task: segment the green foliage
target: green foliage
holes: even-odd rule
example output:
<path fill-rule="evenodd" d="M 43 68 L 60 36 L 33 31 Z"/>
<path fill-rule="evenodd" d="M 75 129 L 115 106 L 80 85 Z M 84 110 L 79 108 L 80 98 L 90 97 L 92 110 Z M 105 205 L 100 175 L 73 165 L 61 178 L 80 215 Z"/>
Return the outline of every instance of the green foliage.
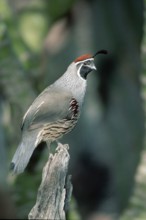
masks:
<path fill-rule="evenodd" d="M 0 116 L 3 120 L 7 145 L 6 148 L 9 160 L 7 162 L 8 166 L 20 139 L 20 125 L 23 114 L 34 98 L 42 89 L 48 78 L 48 73 L 46 74 L 48 66 L 43 64 L 51 57 L 42 57 L 44 42 L 50 29 L 55 21 L 61 18 L 71 10 L 77 0 L 45 0 L 25 1 L 21 0 L 22 6 L 21 4 L 17 6 L 18 1 L 6 0 L 0 0 L 0 90 L 3 97 L 3 105 L 5 108 L 4 114 Z M 41 175 L 42 169 L 47 159 L 48 153 L 44 151 L 34 173 L 30 174 L 26 172 L 12 181 L 8 181 L 8 185 L 12 191 L 13 201 L 17 210 L 17 218 L 27 218 L 28 213 L 35 203 L 38 187 L 41 181 Z M 142 220 L 146 219 L 146 212 L 145 208 L 146 200 L 146 182 L 145 175 L 141 173 L 141 178 L 137 180 L 135 193 L 130 202 L 128 209 L 121 218 L 121 220 Z M 86 47 L 88 48 L 88 42 L 92 44 L 94 39 L 88 40 L 85 35 L 90 32 L 90 29 L 83 34 L 84 29 L 87 25 L 87 23 L 80 27 L 78 25 L 77 29 L 82 31 L 76 34 L 76 39 L 71 41 L 71 49 L 67 44 L 67 55 L 70 55 L 75 50 L 74 46 L 74 42 L 78 42 L 77 47 L 85 40 L 78 37 L 85 36 Z M 77 208 L 73 199 L 71 205 L 70 220 L 75 220 L 80 219 L 78 214 L 76 211 Z M 144 74 L 146 74 L 145 62 L 146 40 L 146 35 L 144 35 L 142 48 L 143 52 L 143 65 Z M 146 163 L 144 159 L 142 162 L 142 166 L 146 167 Z M 63 65 L 63 57 L 59 63 Z M 114 31 L 108 35 L 114 35 Z M 115 45 L 115 42 L 110 43 Z M 69 38 L 73 39 L 71 35 Z M 146 28 L 144 25 L 144 31 Z M 112 29 L 113 22 L 111 26 Z"/>
<path fill-rule="evenodd" d="M 40 177 L 41 173 L 39 172 L 38 171 L 36 175 L 32 174 L 32 175 L 25 173 L 17 178 L 13 187 L 13 194 L 12 192 L 13 199 L 17 207 L 17 217 L 20 218 L 27 218 L 27 214 L 28 214 L 35 203 L 36 200 L 37 190 L 39 186 L 40 182 Z M 33 178 L 33 182 L 32 180 Z"/>
<path fill-rule="evenodd" d="M 38 11 L 25 11 L 27 12 L 23 12 L 19 17 L 18 25 L 18 29 L 20 33 L 20 35 L 23 40 L 28 47 L 28 48 L 34 52 L 38 52 L 41 50 L 42 50 L 44 39 L 47 33 L 47 27 L 49 24 L 49 19 L 48 21 L 47 16 L 45 13 Z"/>
<path fill-rule="evenodd" d="M 71 8 L 73 5 L 75 1 L 76 0 L 52 0 L 48 1 L 48 7 L 47 9 L 49 14 L 52 21 L 54 21 L 63 16 L 67 13 L 68 13 Z"/>

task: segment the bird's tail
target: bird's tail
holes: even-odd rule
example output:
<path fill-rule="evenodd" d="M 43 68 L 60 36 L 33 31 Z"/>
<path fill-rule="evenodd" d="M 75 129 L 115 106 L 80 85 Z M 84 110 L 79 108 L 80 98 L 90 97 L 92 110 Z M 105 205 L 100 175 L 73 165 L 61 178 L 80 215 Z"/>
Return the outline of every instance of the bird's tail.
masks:
<path fill-rule="evenodd" d="M 23 172 L 27 165 L 32 155 L 32 154 L 36 147 L 35 140 L 32 141 L 32 139 L 25 139 L 27 140 L 22 140 L 22 141 L 19 145 L 13 157 L 12 161 L 10 165 L 10 170 L 11 170 L 13 174 L 19 174 Z"/>

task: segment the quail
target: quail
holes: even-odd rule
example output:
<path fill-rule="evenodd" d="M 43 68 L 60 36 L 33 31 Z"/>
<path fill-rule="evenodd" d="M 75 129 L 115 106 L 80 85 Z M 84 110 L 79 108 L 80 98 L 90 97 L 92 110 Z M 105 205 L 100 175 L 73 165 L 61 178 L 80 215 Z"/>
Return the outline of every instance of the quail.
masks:
<path fill-rule="evenodd" d="M 21 129 L 22 131 L 22 139 L 13 157 L 10 167 L 11 171 L 15 174 L 19 174 L 23 172 L 27 165 L 31 157 L 33 152 L 38 145 L 43 141 L 47 142 L 47 145 L 49 145 L 60 138 L 65 134 L 69 132 L 73 129 L 77 122 L 80 115 L 83 102 L 86 90 L 87 76 L 91 71 L 96 69 L 94 62 L 94 58 L 97 54 L 101 53 L 105 54 L 108 52 L 105 50 L 99 50 L 95 55 L 87 54 L 81 56 L 74 60 L 69 66 L 64 74 L 56 81 L 45 89 L 33 102 L 28 109 L 23 118 Z"/>

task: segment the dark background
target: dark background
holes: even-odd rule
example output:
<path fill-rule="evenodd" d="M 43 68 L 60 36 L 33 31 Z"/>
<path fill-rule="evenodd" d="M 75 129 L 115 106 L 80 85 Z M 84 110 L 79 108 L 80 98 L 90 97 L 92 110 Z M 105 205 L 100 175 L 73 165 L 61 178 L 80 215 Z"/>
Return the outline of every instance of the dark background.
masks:
<path fill-rule="evenodd" d="M 87 93 L 81 117 L 76 128 L 61 141 L 69 144 L 71 157 L 70 164 L 70 171 L 74 188 L 71 209 L 67 217 L 71 220 L 80 219 L 79 215 L 84 219 L 98 213 L 108 216 L 121 215 L 121 219 L 141 220 L 146 218 L 146 179 L 144 172 L 146 165 L 146 154 L 144 146 L 144 117 L 145 101 L 145 55 L 146 51 L 144 7 L 145 2 L 141 0 L 90 0 L 48 0 L 0 0 L 0 7 L 0 218 L 26 218 L 36 199 L 37 190 L 41 180 L 41 173 L 48 157 L 48 152 L 44 144 L 39 145 L 24 174 L 17 177 L 11 176 L 8 172 L 9 164 L 21 138 L 20 126 L 23 115 L 35 97 L 47 86 L 56 80 L 66 69 L 69 64 L 77 57 L 85 53 L 94 53 L 98 50 L 105 49 L 109 52 L 107 56 L 101 55 L 96 58 L 97 71 L 89 75 Z M 137 173 L 138 164 L 139 168 Z"/>

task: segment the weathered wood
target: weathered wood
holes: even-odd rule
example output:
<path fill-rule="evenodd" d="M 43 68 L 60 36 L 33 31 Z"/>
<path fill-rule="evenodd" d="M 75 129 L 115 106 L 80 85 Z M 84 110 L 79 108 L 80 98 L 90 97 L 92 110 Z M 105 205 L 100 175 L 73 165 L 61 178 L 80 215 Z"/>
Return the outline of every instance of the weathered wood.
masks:
<path fill-rule="evenodd" d="M 54 155 L 51 154 L 48 161 L 43 170 L 42 179 L 42 181 L 38 191 L 37 200 L 35 205 L 30 212 L 28 218 L 31 219 L 42 219 L 61 220 L 65 220 L 65 210 L 68 206 L 68 205 L 72 191 L 72 186 L 70 180 L 70 176 L 67 176 L 68 166 L 69 161 L 70 157 L 68 151 L 69 146 L 68 145 L 64 145 L 58 144 L 58 146 Z"/>

